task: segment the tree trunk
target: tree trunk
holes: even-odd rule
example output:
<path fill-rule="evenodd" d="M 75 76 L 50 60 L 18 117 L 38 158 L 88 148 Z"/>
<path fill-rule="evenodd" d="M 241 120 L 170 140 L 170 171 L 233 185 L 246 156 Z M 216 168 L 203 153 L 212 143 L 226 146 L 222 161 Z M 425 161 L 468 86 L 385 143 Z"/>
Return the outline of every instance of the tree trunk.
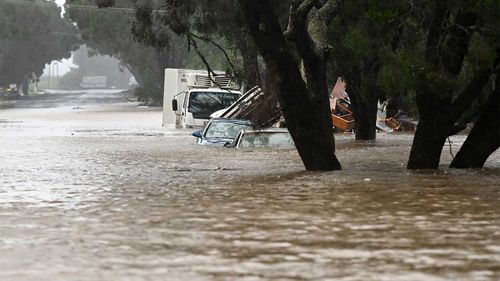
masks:
<path fill-rule="evenodd" d="M 438 168 L 442 151 L 444 145 L 448 134 L 443 134 L 443 131 L 447 132 L 448 127 L 443 125 L 437 120 L 421 120 L 418 125 L 415 134 L 407 167 L 409 169 L 436 169 Z"/>
<path fill-rule="evenodd" d="M 376 140 L 376 133 L 377 107 L 377 101 L 371 100 L 363 100 L 365 101 L 358 102 L 355 119 L 356 121 L 355 136 L 356 140 Z"/>
<path fill-rule="evenodd" d="M 451 15 L 453 4 L 449 1 L 435 1 L 434 14 L 427 38 L 425 53 L 425 60 L 431 68 L 419 74 L 416 100 L 420 118 L 414 138 L 407 167 L 409 169 L 438 169 L 441 153 L 446 140 L 454 128 L 454 124 L 461 114 L 467 107 L 463 108 L 452 103 L 453 94 L 456 90 L 450 86 L 437 92 L 443 82 L 438 82 L 432 78 L 440 75 L 445 76 L 449 79 L 456 79 L 462 68 L 464 58 L 469 48 L 470 34 L 466 28 L 474 25 L 477 17 L 474 13 L 460 11 L 454 19 Z"/>
<path fill-rule="evenodd" d="M 451 168 L 482 168 L 489 156 L 499 148 L 500 144 L 500 112 L 499 89 L 497 85 L 497 87 L 488 100 L 487 104 L 483 107 L 478 119 L 463 145 L 450 165 Z"/>
<path fill-rule="evenodd" d="M 262 86 L 261 83 L 260 73 L 258 59 L 258 51 L 255 45 L 251 40 L 250 35 L 246 34 L 242 34 L 242 39 L 238 41 L 238 48 L 240 51 L 242 56 L 243 72 L 245 80 L 244 82 L 247 84 L 248 88 L 251 88 L 257 85 Z"/>
<path fill-rule="evenodd" d="M 299 154 L 307 170 L 340 170 L 341 166 L 335 155 L 335 147 L 330 118 L 323 118 L 327 113 L 327 104 L 319 107 L 312 99 L 302 78 L 298 66 L 286 45 L 278 19 L 273 7 L 268 0 L 239 0 L 240 6 L 251 35 L 265 61 L 269 74 L 275 77 L 275 83 L 267 89 L 271 91 L 276 91 L 285 117 L 288 128 L 293 138 Z"/>
<path fill-rule="evenodd" d="M 264 99 L 255 110 L 254 110 L 246 117 L 258 127 L 265 126 L 269 126 L 269 121 L 279 119 L 281 112 L 277 95 L 271 91 L 267 91 L 267 76 L 262 84 L 260 73 L 258 58 L 258 51 L 249 34 L 245 31 L 243 31 L 242 38 L 236 42 L 241 53 L 243 66 L 242 72 L 238 76 L 242 77 L 247 90 L 257 85 L 262 86 L 266 94 Z"/>
<path fill-rule="evenodd" d="M 433 92 L 433 89 L 426 84 L 422 84 L 417 90 L 417 96 L 416 100 L 420 115 L 420 120 L 415 133 L 407 167 L 409 169 L 437 169 L 439 165 L 442 150 L 446 140 L 452 127 L 453 123 L 450 119 L 449 107 L 450 101 L 446 98 L 440 98 L 439 93 Z"/>
<path fill-rule="evenodd" d="M 369 74 L 363 75 L 365 80 L 363 82 L 360 75 L 355 74 L 350 76 L 352 83 L 357 83 L 349 88 L 349 91 L 353 109 L 356 124 L 355 131 L 355 136 L 356 140 L 371 141 L 376 139 L 376 127 L 379 93 L 377 88 L 374 84 L 376 82 L 371 82 L 371 78 L 365 77 L 371 75 Z"/>
<path fill-rule="evenodd" d="M 20 85 L 22 94 L 25 96 L 28 96 L 29 92 L 29 80 L 26 76 L 25 78 Z"/>
<path fill-rule="evenodd" d="M 247 116 L 250 121 L 258 127 L 265 127 L 270 125 L 269 122 L 274 119 L 279 119 L 282 114 L 279 104 L 279 99 L 277 95 L 277 91 L 273 90 L 274 78 L 268 70 L 264 74 L 264 78 L 262 87 L 266 95 L 261 103 Z"/>

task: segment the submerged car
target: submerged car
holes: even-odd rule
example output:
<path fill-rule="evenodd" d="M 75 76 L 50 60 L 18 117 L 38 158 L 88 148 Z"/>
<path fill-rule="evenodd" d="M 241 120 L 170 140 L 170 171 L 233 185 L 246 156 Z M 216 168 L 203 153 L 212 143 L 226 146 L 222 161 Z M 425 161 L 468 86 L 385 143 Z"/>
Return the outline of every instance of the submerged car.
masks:
<path fill-rule="evenodd" d="M 253 129 L 253 125 L 250 121 L 246 120 L 235 119 L 219 118 L 212 118 L 207 124 L 203 130 L 194 132 L 193 131 L 192 135 L 197 138 L 197 143 L 204 145 L 220 145 L 222 146 L 228 143 L 232 143 L 235 138 L 241 130 L 249 129 Z"/>
<path fill-rule="evenodd" d="M 240 131 L 232 143 L 225 146 L 231 147 L 242 148 L 295 148 L 294 142 L 289 132 L 286 128 L 265 128 L 267 129 L 254 130 L 250 129 Z"/>

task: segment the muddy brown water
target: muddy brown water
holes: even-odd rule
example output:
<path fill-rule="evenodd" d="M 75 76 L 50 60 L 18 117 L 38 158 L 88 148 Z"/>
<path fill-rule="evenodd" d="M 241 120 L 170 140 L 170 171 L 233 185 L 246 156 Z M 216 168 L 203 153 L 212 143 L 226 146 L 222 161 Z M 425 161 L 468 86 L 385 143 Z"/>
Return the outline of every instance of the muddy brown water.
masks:
<path fill-rule="evenodd" d="M 0 280 L 500 280 L 500 152 L 493 154 L 484 169 L 459 171 L 445 168 L 451 158 L 448 146 L 443 152 L 442 167 L 439 171 L 408 172 L 405 167 L 413 136 L 406 134 L 379 134 L 377 142 L 357 143 L 350 134 L 337 136 L 338 156 L 344 167 L 344 171 L 319 173 L 305 172 L 296 151 L 286 150 L 240 150 L 196 146 L 189 130 L 171 131 L 161 129 L 161 112 L 127 103 L 102 106 L 8 109 L 0 111 Z M 454 137 L 450 148 L 455 154 L 464 137 Z"/>

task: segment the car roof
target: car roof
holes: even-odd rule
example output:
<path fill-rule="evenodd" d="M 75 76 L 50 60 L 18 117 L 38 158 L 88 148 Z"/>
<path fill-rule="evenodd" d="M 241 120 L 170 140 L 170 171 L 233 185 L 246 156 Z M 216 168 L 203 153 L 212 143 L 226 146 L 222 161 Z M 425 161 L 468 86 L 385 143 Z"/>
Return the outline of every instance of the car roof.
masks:
<path fill-rule="evenodd" d="M 195 89 L 191 89 L 190 92 L 223 92 L 228 93 L 241 95 L 242 94 L 240 91 L 234 90 L 225 89 L 213 88 L 193 88 Z"/>
<path fill-rule="evenodd" d="M 265 128 L 261 129 L 249 129 L 243 130 L 242 134 L 243 133 L 289 133 L 288 129 L 286 128 Z"/>
<path fill-rule="evenodd" d="M 211 121 L 211 123 L 229 123 L 247 125 L 252 125 L 252 122 L 248 120 L 243 119 L 239 119 L 221 118 L 212 118 Z"/>

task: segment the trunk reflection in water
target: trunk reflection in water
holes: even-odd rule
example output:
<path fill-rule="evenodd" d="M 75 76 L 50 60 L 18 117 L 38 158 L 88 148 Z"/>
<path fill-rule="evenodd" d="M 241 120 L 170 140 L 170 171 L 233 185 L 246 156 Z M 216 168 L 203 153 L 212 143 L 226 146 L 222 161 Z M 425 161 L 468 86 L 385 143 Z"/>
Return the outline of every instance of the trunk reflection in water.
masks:
<path fill-rule="evenodd" d="M 321 173 L 304 172 L 297 152 L 284 150 L 242 150 L 195 146 L 189 131 L 165 131 L 158 128 L 162 112 L 130 108 L 110 109 L 16 109 L 0 111 L 0 263 L 0 279 L 7 280 L 198 280 L 334 279 L 341 280 L 500 280 L 500 188 L 500 157 L 497 151 L 487 163 L 490 168 L 463 171 L 446 169 L 430 172 L 409 172 L 405 169 L 412 139 L 411 135 L 379 135 L 376 143 L 356 143 L 348 136 L 337 136 L 337 151 L 344 171 Z M 452 161 L 446 148 L 442 163 Z M 454 138 L 455 152 L 464 138 Z"/>

